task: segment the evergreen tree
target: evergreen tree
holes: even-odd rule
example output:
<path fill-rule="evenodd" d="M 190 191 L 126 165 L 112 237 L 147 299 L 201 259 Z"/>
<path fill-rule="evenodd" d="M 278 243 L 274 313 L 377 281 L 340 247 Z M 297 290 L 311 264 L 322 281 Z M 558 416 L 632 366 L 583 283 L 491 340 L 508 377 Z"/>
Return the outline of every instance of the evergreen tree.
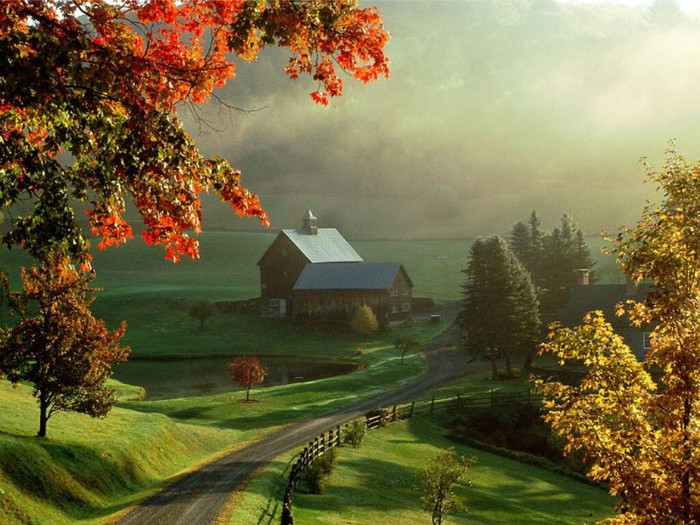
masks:
<path fill-rule="evenodd" d="M 542 310 L 547 317 L 554 318 L 559 310 L 565 305 L 578 279 L 578 270 L 585 269 L 590 271 L 594 264 L 582 230 L 577 226 L 569 216 L 565 214 L 561 219 L 559 226 L 554 229 L 551 234 L 544 237 L 544 248 L 541 263 L 542 287 L 538 289 Z M 589 276 L 589 282 L 594 281 L 595 277 L 591 272 Z"/>
<path fill-rule="evenodd" d="M 541 228 L 540 220 L 535 210 L 533 210 L 528 220 L 529 234 L 529 252 L 530 266 L 525 265 L 531 273 L 535 290 L 539 292 L 543 285 L 543 281 L 541 263 L 544 252 L 544 241 L 545 235 Z"/>
<path fill-rule="evenodd" d="M 512 227 L 510 235 L 509 243 L 512 250 L 518 259 L 531 274 L 533 273 L 533 255 L 531 247 L 530 231 L 527 225 L 523 221 L 519 221 Z"/>
<path fill-rule="evenodd" d="M 465 295 L 459 322 L 469 344 L 474 350 L 490 354 L 493 375 L 497 378 L 498 372 L 496 362 L 497 354 L 503 354 L 506 360 L 506 374 L 511 375 L 511 354 L 529 352 L 536 346 L 540 327 L 538 302 L 529 273 L 518 260 L 502 237 L 494 236 L 487 239 L 477 239 L 472 246 L 470 253 L 470 259 L 465 270 L 466 280 L 463 287 Z"/>

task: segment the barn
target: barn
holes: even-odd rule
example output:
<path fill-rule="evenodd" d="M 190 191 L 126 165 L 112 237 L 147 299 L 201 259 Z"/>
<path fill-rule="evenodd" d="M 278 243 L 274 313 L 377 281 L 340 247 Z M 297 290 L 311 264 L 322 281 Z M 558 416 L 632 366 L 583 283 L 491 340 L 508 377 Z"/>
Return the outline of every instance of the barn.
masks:
<path fill-rule="evenodd" d="M 361 304 L 371 305 L 381 323 L 410 316 L 413 283 L 401 263 L 366 263 L 341 234 L 334 228 L 319 228 L 317 219 L 309 209 L 303 218 L 302 227 L 297 229 L 283 229 L 258 262 L 261 284 L 261 315 L 269 317 L 293 317 L 298 320 L 320 319 L 339 320 L 347 317 Z"/>
<path fill-rule="evenodd" d="M 294 308 L 294 317 L 298 320 L 320 319 L 330 321 L 344 321 L 350 318 L 356 308 L 364 304 L 370 305 L 381 324 L 385 324 L 393 320 L 404 318 L 410 315 L 413 283 L 401 263 L 330 263 L 328 264 L 307 264 L 293 287 Z"/>

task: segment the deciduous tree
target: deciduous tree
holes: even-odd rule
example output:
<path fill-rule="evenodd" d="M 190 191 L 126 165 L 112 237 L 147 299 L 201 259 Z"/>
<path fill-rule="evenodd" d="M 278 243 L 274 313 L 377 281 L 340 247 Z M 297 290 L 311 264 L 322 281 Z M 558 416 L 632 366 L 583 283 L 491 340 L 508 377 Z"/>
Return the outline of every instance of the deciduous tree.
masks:
<path fill-rule="evenodd" d="M 475 458 L 458 457 L 455 453 L 453 446 L 442 451 L 430 459 L 426 467 L 420 471 L 415 489 L 420 495 L 424 508 L 432 513 L 432 525 L 441 525 L 446 515 L 452 511 L 464 510 L 463 505 L 455 498 L 454 487 L 463 477 L 469 468 L 475 464 Z"/>
<path fill-rule="evenodd" d="M 20 318 L 17 323 L 0 331 L 0 372 L 15 384 L 25 380 L 33 385 L 33 395 L 39 400 L 40 418 L 38 436 L 46 436 L 48 421 L 53 414 L 62 410 L 74 411 L 97 417 L 105 416 L 114 402 L 113 389 L 104 387 L 105 380 L 111 376 L 111 365 L 126 360 L 129 350 L 117 344 L 125 329 L 125 323 L 117 331 L 109 332 L 103 321 L 94 319 L 89 309 L 91 289 L 87 286 L 92 278 L 91 273 L 75 269 L 65 256 L 54 254 L 44 260 L 41 266 L 22 271 L 23 292 L 9 292 L 10 312 Z"/>
<path fill-rule="evenodd" d="M 484 239 L 476 239 L 471 248 L 469 261 L 465 273 L 464 296 L 459 322 L 469 344 L 476 351 L 490 354 L 493 376 L 497 378 L 498 372 L 496 362 L 497 353 L 503 353 L 506 358 L 506 374 L 510 376 L 510 357 L 512 353 L 521 353 L 530 352 L 537 343 L 539 335 L 539 320 L 538 303 L 529 274 L 517 259 L 503 239 L 497 236 Z"/>
<path fill-rule="evenodd" d="M 418 339 L 414 336 L 404 336 L 399 338 L 394 341 L 394 346 L 400 351 L 401 355 L 401 364 L 403 364 L 406 353 L 412 348 L 416 347 L 419 343 Z"/>
<path fill-rule="evenodd" d="M 618 314 L 628 316 L 632 324 L 651 330 L 651 348 L 644 363 L 638 363 L 631 351 L 599 313 L 588 314 L 581 327 L 554 329 L 545 348 L 561 361 L 577 359 L 589 368 L 581 386 L 569 386 L 556 383 L 544 383 L 546 417 L 555 431 L 567 439 L 566 452 L 580 451 L 590 467 L 589 476 L 606 483 L 611 493 L 619 498 L 618 513 L 611 523 L 694 524 L 700 522 L 700 342 L 700 179 L 700 163 L 690 164 L 671 146 L 664 166 L 658 171 L 645 163 L 648 179 L 657 185 L 664 198 L 660 205 L 647 204 L 636 227 L 620 233 L 615 242 L 615 251 L 622 271 L 635 282 L 646 278 L 654 283 L 655 290 L 641 303 L 631 301 L 618 305 Z M 656 383 L 649 370 L 659 371 Z"/>
<path fill-rule="evenodd" d="M 124 220 L 125 200 L 130 197 L 145 224 L 144 241 L 165 246 L 168 259 L 199 255 L 196 241 L 187 234 L 201 230 L 200 196 L 203 191 L 214 191 L 239 214 L 268 221 L 257 198 L 240 185 L 240 174 L 222 158 L 205 159 L 181 125 L 175 109 L 182 104 L 201 104 L 212 97 L 213 90 L 235 76 L 235 59 L 253 60 L 262 48 L 276 44 L 292 51 L 285 72 L 292 80 L 307 74 L 319 83 L 311 98 L 322 105 L 343 92 L 337 68 L 366 83 L 388 73 L 388 62 L 383 50 L 388 37 L 376 8 L 359 9 L 354 1 L 315 0 L 305 1 L 279 1 L 127 0 L 118 3 L 107 0 L 16 0 L 1 3 L 0 14 L 0 208 L 29 200 L 34 208 L 27 214 L 11 216 L 2 243 L 21 246 L 35 256 L 60 248 L 89 264 L 88 247 L 74 214 L 73 200 L 90 202 L 86 210 L 92 233 L 100 237 L 99 248 L 122 243 L 133 235 L 131 226 Z"/>
<path fill-rule="evenodd" d="M 200 329 L 204 329 L 204 323 L 208 318 L 212 316 L 213 312 L 213 306 L 211 302 L 203 299 L 199 299 L 192 304 L 189 311 L 189 315 L 195 319 L 200 320 Z"/>
<path fill-rule="evenodd" d="M 246 402 L 250 401 L 249 394 L 252 386 L 262 383 L 267 375 L 268 369 L 259 362 L 258 358 L 254 355 L 248 355 L 236 358 L 228 367 L 229 373 L 233 380 L 246 390 Z"/>
<path fill-rule="evenodd" d="M 370 334 L 378 330 L 379 326 L 375 313 L 369 305 L 364 304 L 356 309 L 350 324 L 352 330 L 355 332 L 366 335 Z"/>

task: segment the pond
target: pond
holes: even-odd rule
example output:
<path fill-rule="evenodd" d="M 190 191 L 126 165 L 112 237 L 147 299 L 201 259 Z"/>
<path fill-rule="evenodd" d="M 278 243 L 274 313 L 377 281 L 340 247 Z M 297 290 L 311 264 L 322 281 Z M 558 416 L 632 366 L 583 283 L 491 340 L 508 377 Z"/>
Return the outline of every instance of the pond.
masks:
<path fill-rule="evenodd" d="M 223 393 L 241 389 L 229 376 L 227 366 L 233 361 L 234 357 L 219 357 L 177 360 L 134 360 L 114 366 L 114 378 L 124 383 L 145 387 L 147 400 L 155 400 Z M 260 356 L 261 363 L 268 368 L 268 374 L 262 386 L 280 385 L 313 380 L 342 375 L 356 370 L 356 365 L 351 363 L 310 361 L 291 358 Z"/>

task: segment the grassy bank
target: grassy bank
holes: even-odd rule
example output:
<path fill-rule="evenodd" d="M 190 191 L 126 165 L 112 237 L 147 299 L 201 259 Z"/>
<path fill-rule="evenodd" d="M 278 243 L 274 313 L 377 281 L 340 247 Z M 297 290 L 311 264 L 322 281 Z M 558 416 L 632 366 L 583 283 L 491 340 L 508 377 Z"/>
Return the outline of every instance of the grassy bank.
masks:
<path fill-rule="evenodd" d="M 50 419 L 47 439 L 34 438 L 38 427 L 38 409 L 29 387 L 13 388 L 4 380 L 0 386 L 0 523 L 27 523 L 53 525 L 100 522 L 110 515 L 160 487 L 163 482 L 174 475 L 239 442 L 240 432 L 182 424 L 158 414 L 147 414 L 116 408 L 102 421 L 73 413 L 58 413 Z M 138 395 L 138 391 L 120 386 L 120 394 L 126 396 Z"/>
<path fill-rule="evenodd" d="M 403 364 L 400 363 L 400 355 L 392 346 L 384 345 L 367 348 L 363 357 L 370 364 L 367 368 L 345 375 L 314 381 L 264 388 L 252 389 L 251 395 L 255 403 L 241 403 L 245 395 L 242 391 L 209 396 L 192 397 L 158 401 L 134 402 L 122 402 L 121 406 L 139 411 L 162 414 L 179 421 L 202 425 L 236 429 L 242 432 L 242 438 L 250 438 L 263 430 L 304 418 L 341 409 L 400 385 L 421 373 L 426 368 L 422 355 L 416 352 L 406 357 Z"/>
<path fill-rule="evenodd" d="M 422 509 L 413 488 L 417 470 L 441 449 L 455 444 L 443 437 L 443 429 L 426 418 L 416 418 L 390 425 L 383 429 L 370 432 L 361 448 L 342 447 L 340 451 L 338 468 L 332 475 L 328 489 L 321 495 L 311 495 L 298 491 L 295 497 L 294 512 L 295 521 L 306 525 L 327 524 L 337 525 L 375 523 L 389 524 L 426 523 L 430 521 L 430 515 Z M 447 523 L 480 524 L 591 524 L 611 514 L 613 502 L 605 491 L 547 471 L 482 451 L 456 445 L 458 454 L 477 457 L 477 464 L 467 473 L 472 481 L 471 488 L 462 482 L 455 491 L 468 510 L 448 518 Z M 246 488 L 245 493 L 238 496 L 230 520 L 231 524 L 275 523 L 280 513 L 279 502 L 284 490 L 286 474 L 295 456 L 291 453 L 278 459 Z"/>

